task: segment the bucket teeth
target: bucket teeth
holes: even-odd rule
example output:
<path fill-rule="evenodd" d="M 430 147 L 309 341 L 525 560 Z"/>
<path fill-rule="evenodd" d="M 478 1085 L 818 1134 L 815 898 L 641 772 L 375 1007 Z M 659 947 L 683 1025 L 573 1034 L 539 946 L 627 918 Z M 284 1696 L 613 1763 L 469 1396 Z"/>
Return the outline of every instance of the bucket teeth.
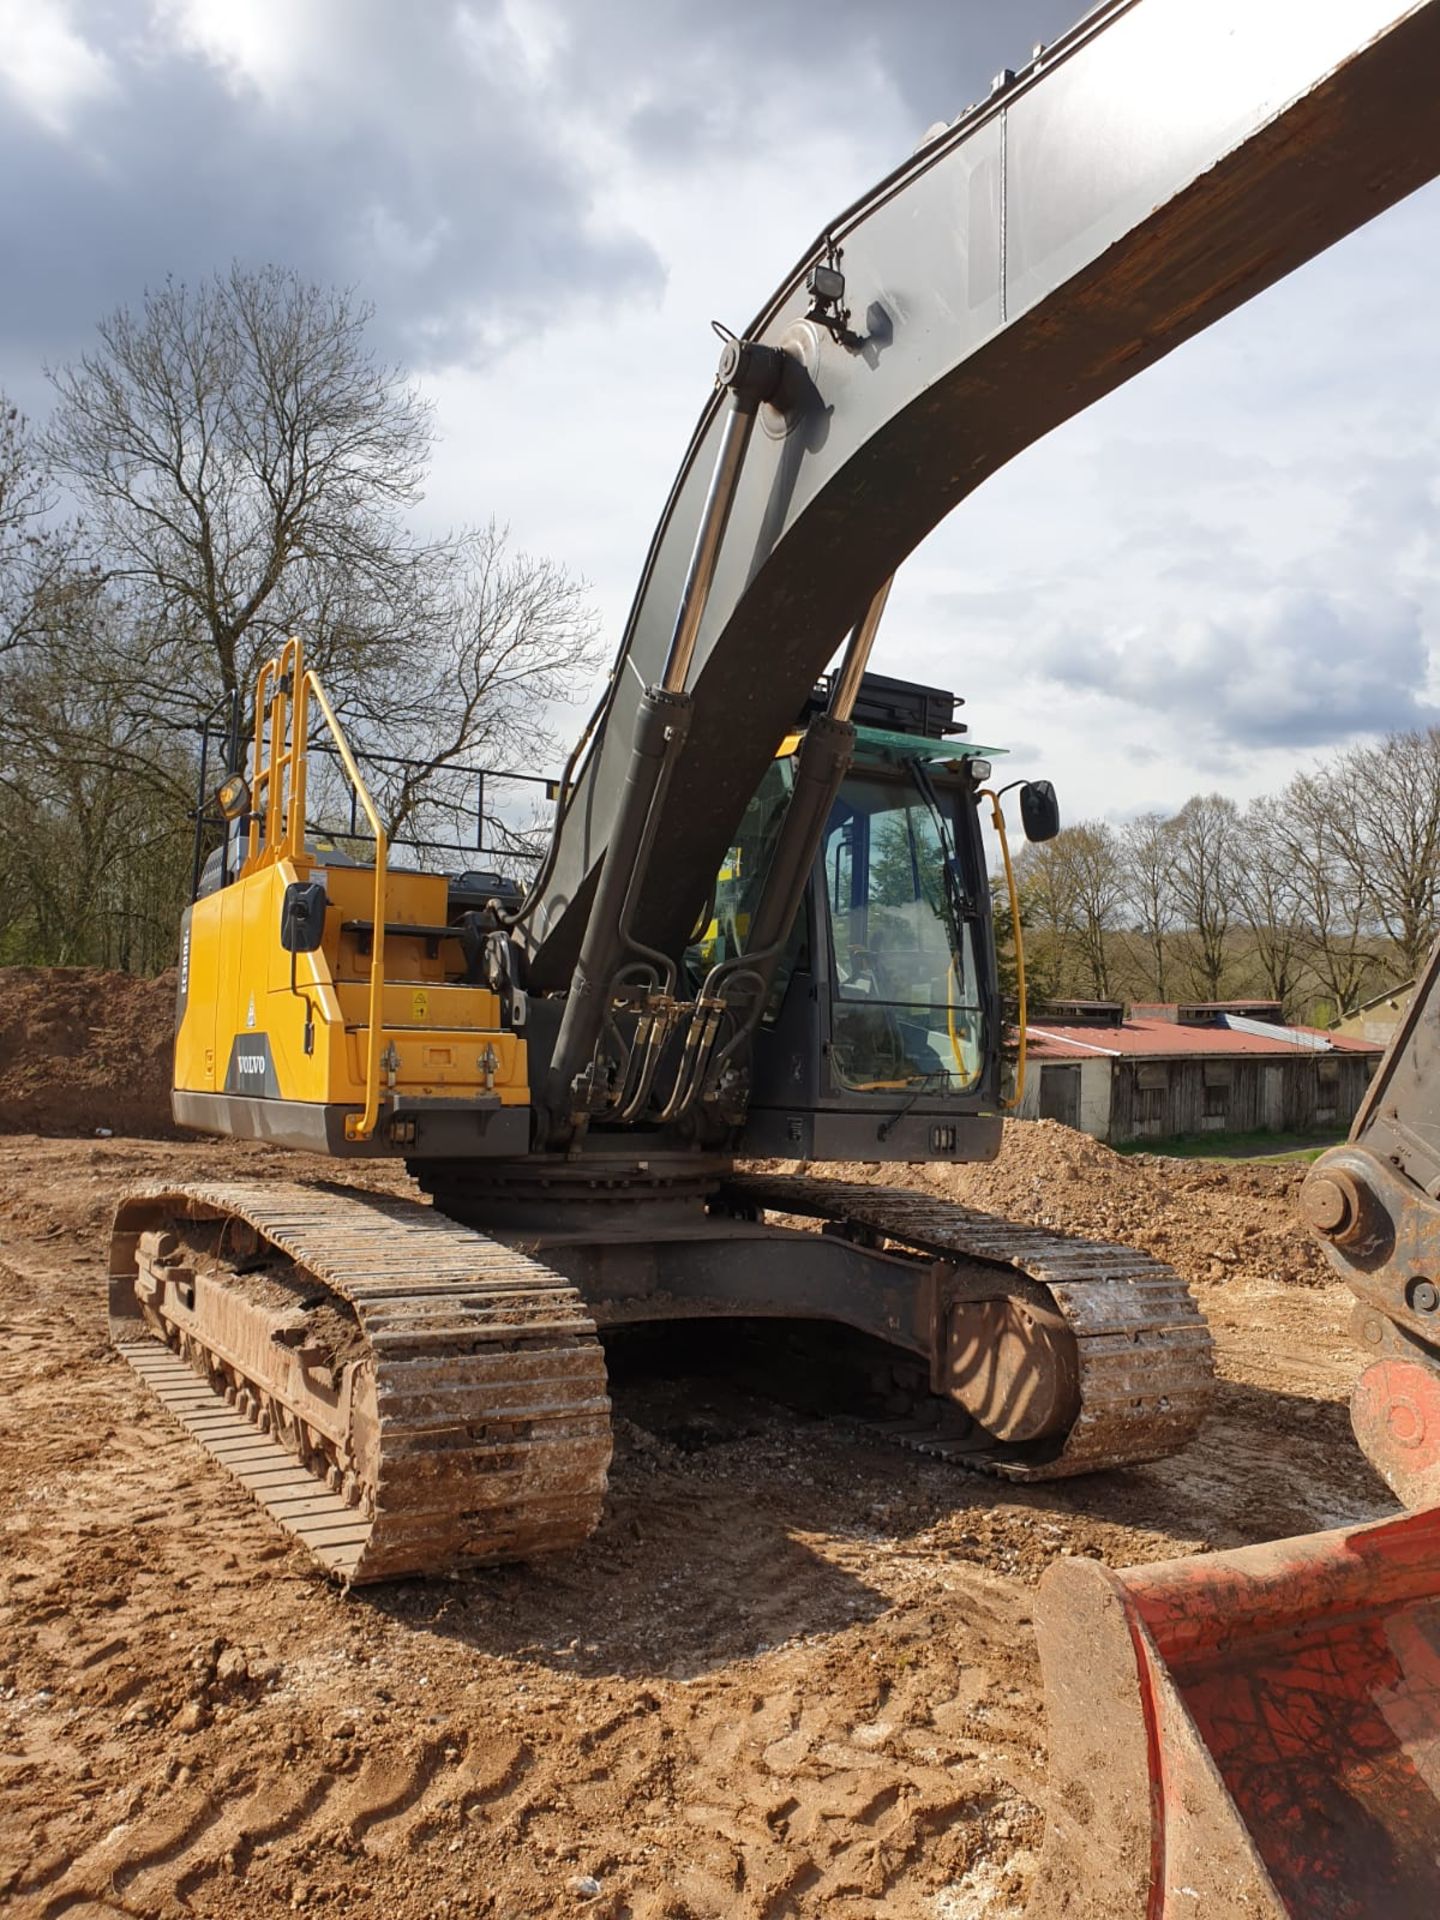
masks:
<path fill-rule="evenodd" d="M 539 1263 L 418 1203 L 279 1183 L 261 1188 L 204 1183 L 131 1194 L 119 1208 L 111 1253 L 111 1330 L 118 1349 L 167 1408 L 329 1572 L 349 1585 L 527 1557 L 579 1545 L 601 1517 L 611 1443 L 605 1364 L 595 1327 L 574 1287 Z M 217 1246 L 272 1249 L 292 1282 L 353 1320 L 354 1345 L 343 1359 L 310 1338 L 310 1314 L 299 1306 L 252 1308 L 234 1274 L 213 1262 L 207 1289 L 173 1260 L 187 1228 L 218 1225 Z M 190 1293 L 176 1295 L 170 1276 L 184 1272 Z"/>

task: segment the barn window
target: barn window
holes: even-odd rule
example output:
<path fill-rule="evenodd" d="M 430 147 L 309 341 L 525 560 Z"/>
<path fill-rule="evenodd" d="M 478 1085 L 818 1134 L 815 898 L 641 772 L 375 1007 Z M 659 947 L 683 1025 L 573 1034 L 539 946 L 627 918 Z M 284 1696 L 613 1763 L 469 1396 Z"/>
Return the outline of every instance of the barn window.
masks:
<path fill-rule="evenodd" d="M 1229 1060 L 1205 1061 L 1203 1068 L 1203 1118 L 1211 1123 L 1222 1122 L 1229 1118 L 1231 1090 L 1233 1081 L 1233 1065 Z"/>

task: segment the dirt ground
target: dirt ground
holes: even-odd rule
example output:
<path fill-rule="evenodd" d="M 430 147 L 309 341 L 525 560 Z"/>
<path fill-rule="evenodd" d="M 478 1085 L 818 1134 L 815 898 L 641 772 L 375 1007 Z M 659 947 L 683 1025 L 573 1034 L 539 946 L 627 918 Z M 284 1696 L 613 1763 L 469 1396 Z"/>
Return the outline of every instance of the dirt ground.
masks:
<path fill-rule="evenodd" d="M 764 1920 L 824 1914 L 830 1920 L 1019 1920 L 1043 1829 L 1046 1732 L 1029 1615 L 1034 1582 L 1056 1554 L 1081 1552 L 1120 1564 L 1346 1523 L 1392 1508 L 1352 1442 L 1342 1401 L 1356 1366 L 1344 1331 L 1349 1306 L 1290 1223 L 1296 1172 L 1129 1159 L 1047 1123 L 1011 1127 L 1005 1160 L 987 1169 L 900 1168 L 898 1177 L 987 1207 L 1153 1248 L 1191 1278 L 1216 1333 L 1223 1381 L 1214 1417 L 1184 1458 L 1053 1487 L 1013 1490 L 888 1447 L 842 1419 L 809 1420 L 699 1373 L 644 1373 L 615 1385 L 618 1446 L 605 1522 L 588 1548 L 546 1564 L 339 1596 L 154 1403 L 104 1342 L 103 1249 L 116 1194 L 156 1173 L 303 1173 L 297 1157 L 233 1144 L 10 1137 L 0 1161 L 0 1905 L 21 1919 L 100 1915 L 539 1916 L 572 1909 L 621 1920 Z"/>

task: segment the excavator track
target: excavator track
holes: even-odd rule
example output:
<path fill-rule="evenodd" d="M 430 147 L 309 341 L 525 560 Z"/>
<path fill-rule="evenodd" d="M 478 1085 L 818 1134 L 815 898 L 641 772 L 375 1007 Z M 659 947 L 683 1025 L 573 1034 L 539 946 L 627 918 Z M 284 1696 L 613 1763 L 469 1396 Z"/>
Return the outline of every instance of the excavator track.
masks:
<path fill-rule="evenodd" d="M 1008 1221 L 913 1191 L 792 1176 L 744 1175 L 727 1180 L 726 1193 L 760 1210 L 821 1218 L 840 1231 L 874 1236 L 941 1261 L 995 1269 L 1001 1298 L 1019 1275 L 1043 1288 L 1073 1336 L 1078 1369 L 1078 1412 L 1065 1433 L 1030 1443 L 999 1442 L 974 1429 L 964 1432 L 958 1408 L 934 1424 L 891 1421 L 876 1427 L 886 1438 L 978 1471 L 1016 1482 L 1051 1480 L 1166 1458 L 1189 1444 L 1205 1415 L 1213 1393 L 1213 1346 L 1208 1328 L 1184 1282 L 1172 1268 L 1132 1248 L 1075 1238 Z M 950 1403 L 933 1398 L 930 1407 L 940 1414 Z"/>
<path fill-rule="evenodd" d="M 538 1262 L 417 1203 L 381 1195 L 293 1184 L 249 1186 L 204 1183 L 133 1193 L 120 1205 L 111 1250 L 111 1334 L 119 1351 L 171 1412 L 332 1575 L 348 1585 L 530 1557 L 580 1544 L 600 1519 L 611 1447 L 606 1370 L 595 1326 L 573 1286 Z"/>

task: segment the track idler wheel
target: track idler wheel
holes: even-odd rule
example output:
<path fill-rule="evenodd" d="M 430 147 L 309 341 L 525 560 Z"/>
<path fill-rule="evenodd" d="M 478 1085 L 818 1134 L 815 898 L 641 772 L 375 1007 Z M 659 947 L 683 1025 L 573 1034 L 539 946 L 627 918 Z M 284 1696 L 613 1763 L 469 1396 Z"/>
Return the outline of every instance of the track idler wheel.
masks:
<path fill-rule="evenodd" d="M 1065 1434 L 1073 1425 L 1082 1404 L 1076 1336 L 1041 1288 L 1031 1286 L 1019 1293 L 1015 1296 L 959 1302 L 951 1309 L 943 1373 L 938 1385 L 990 1435 L 1001 1442 L 1026 1443 Z"/>

